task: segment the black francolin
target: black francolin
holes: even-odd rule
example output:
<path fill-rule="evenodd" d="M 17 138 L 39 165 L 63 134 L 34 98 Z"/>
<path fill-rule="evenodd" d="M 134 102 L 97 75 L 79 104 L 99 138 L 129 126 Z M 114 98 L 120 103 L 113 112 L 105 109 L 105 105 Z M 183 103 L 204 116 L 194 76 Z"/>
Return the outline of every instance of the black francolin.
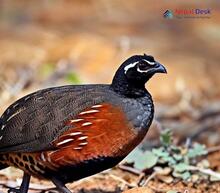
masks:
<path fill-rule="evenodd" d="M 131 57 L 121 64 L 114 77 L 110 85 L 99 84 L 93 85 L 72 85 L 50 88 L 37 91 L 22 98 L 10 105 L 0 118 L 0 170 L 9 166 L 16 167 L 24 171 L 23 180 L 20 189 L 10 189 L 9 192 L 27 193 L 31 176 L 51 180 L 62 193 L 70 193 L 65 184 L 97 173 L 114 166 L 118 163 L 141 142 L 148 130 L 153 118 L 154 112 L 153 102 L 150 94 L 145 88 L 145 83 L 156 73 L 166 73 L 166 69 L 151 56 L 145 55 L 136 55 Z"/>

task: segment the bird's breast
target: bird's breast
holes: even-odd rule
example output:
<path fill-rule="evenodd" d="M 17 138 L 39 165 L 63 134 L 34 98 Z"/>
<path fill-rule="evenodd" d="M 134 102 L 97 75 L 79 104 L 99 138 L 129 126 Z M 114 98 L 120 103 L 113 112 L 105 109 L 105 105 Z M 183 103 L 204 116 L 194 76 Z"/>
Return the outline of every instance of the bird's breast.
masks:
<path fill-rule="evenodd" d="M 154 106 L 152 101 L 150 97 L 142 97 L 144 98 L 134 99 L 127 99 L 127 98 L 123 100 L 123 104 L 122 106 L 123 110 L 125 113 L 128 120 L 131 124 L 135 130 L 137 132 L 142 134 L 147 132 L 152 122 L 154 114 Z"/>

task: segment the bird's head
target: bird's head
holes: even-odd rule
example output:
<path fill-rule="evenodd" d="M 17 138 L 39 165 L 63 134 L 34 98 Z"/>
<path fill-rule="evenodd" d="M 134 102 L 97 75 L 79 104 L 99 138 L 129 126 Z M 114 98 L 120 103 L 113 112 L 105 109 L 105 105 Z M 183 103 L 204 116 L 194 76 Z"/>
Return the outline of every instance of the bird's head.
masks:
<path fill-rule="evenodd" d="M 136 81 L 141 83 L 145 83 L 156 73 L 167 73 L 166 69 L 163 65 L 156 61 L 155 60 L 152 56 L 144 54 L 145 55 L 136 55 L 129 58 L 125 61 L 122 65 L 124 72 L 125 75 L 129 81 Z"/>
<path fill-rule="evenodd" d="M 124 89 L 123 87 L 127 87 L 125 89 L 130 90 L 132 93 L 132 89 L 136 91 L 145 88 L 144 86 L 145 84 L 154 74 L 159 73 L 167 73 L 166 69 L 163 65 L 156 61 L 155 60 L 152 56 L 144 54 L 145 55 L 136 55 L 132 56 L 123 62 L 117 71 L 115 75 L 112 83 L 113 87 L 117 87 L 119 86 L 123 88 L 115 88 L 120 90 L 119 91 Z"/>

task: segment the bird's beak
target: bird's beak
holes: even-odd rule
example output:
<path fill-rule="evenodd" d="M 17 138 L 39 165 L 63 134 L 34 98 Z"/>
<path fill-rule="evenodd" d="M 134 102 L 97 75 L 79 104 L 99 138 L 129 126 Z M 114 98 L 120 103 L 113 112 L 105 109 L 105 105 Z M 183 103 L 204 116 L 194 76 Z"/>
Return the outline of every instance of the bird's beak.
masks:
<path fill-rule="evenodd" d="M 167 71 L 165 67 L 161 64 L 157 62 L 156 61 L 156 66 L 154 68 L 154 73 L 167 73 Z"/>

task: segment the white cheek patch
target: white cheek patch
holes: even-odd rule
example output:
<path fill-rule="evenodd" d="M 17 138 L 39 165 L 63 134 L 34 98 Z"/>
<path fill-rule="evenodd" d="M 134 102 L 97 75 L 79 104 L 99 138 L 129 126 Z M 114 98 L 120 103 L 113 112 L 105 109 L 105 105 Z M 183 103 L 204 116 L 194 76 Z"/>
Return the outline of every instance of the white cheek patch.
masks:
<path fill-rule="evenodd" d="M 141 73 L 145 73 L 149 71 L 151 69 L 144 70 L 140 70 L 142 69 L 137 68 L 137 71 Z"/>
<path fill-rule="evenodd" d="M 136 66 L 138 62 L 134 62 L 136 63 L 132 63 L 126 66 L 124 69 L 125 75 L 129 69 L 135 67 Z"/>
<path fill-rule="evenodd" d="M 147 60 L 143 60 L 145 61 L 149 64 L 151 65 L 155 65 L 155 62 L 151 62 Z"/>
<path fill-rule="evenodd" d="M 142 70 L 138 68 L 137 67 L 137 71 L 141 73 L 145 73 L 149 71 L 151 69 L 143 70 Z M 144 60 L 144 61 L 153 66 L 154 64 L 155 66 L 155 62 L 151 62 L 147 60 Z"/>
<path fill-rule="evenodd" d="M 140 61 L 132 63 L 128 65 L 124 68 L 124 69 L 125 75 L 129 69 L 135 67 L 139 62 Z M 148 72 L 149 69 L 145 70 L 140 70 L 142 69 L 137 68 L 137 71 L 141 73 L 145 73 Z M 147 60 L 144 60 L 144 61 L 153 66 L 154 64 L 155 66 L 155 62 L 151 62 Z"/>

